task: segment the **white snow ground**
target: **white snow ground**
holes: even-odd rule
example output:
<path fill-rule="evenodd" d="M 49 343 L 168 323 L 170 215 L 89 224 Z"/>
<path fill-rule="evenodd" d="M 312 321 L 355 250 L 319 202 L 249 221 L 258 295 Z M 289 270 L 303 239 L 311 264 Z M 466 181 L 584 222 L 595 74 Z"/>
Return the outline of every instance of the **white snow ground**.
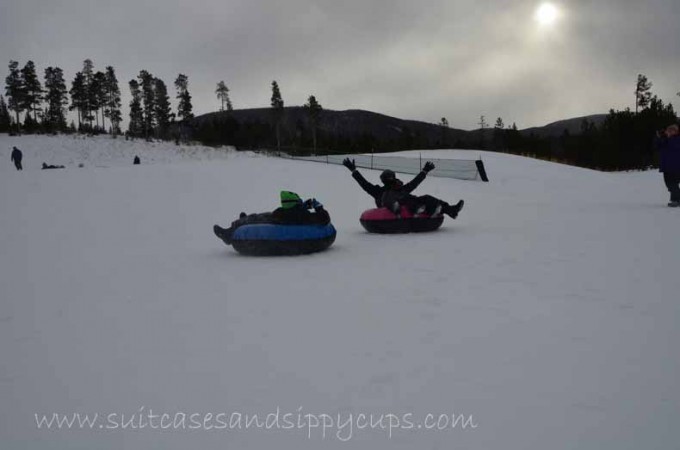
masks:
<path fill-rule="evenodd" d="M 680 211 L 665 207 L 667 195 L 658 172 L 607 174 L 510 156 L 482 153 L 491 183 L 431 178 L 418 191 L 453 201 L 463 197 L 467 204 L 458 221 L 446 220 L 441 231 L 420 235 L 380 236 L 365 233 L 358 222 L 359 213 L 373 205 L 343 167 L 265 158 L 193 146 L 191 158 L 175 152 L 174 145 L 91 139 L 0 136 L 0 440 L 2 449 L 342 449 L 680 449 L 680 362 L 678 344 L 680 337 Z M 313 430 L 309 440 L 306 430 L 170 430 L 146 429 L 38 430 L 34 414 L 68 413 L 133 414 L 143 408 L 145 413 L 240 413 L 265 415 L 277 409 L 298 414 L 413 414 L 414 430 L 353 430 L 350 440 L 341 443 L 334 430 Z M 241 211 L 264 211 L 275 206 L 282 188 L 324 201 L 339 233 L 330 251 L 304 257 L 258 258 L 240 256 L 213 236 L 212 224 L 229 222 Z M 472 414 L 476 428 L 430 431 L 418 428 L 427 413 Z M 12 144 L 24 150 L 26 171 L 16 173 L 8 161 Z M 70 165 L 66 170 L 36 171 L 41 162 Z M 461 157 L 464 151 L 436 151 L 427 155 Z M 135 153 L 142 157 L 142 166 L 130 166 Z M 376 172 L 362 171 L 376 181 Z"/>

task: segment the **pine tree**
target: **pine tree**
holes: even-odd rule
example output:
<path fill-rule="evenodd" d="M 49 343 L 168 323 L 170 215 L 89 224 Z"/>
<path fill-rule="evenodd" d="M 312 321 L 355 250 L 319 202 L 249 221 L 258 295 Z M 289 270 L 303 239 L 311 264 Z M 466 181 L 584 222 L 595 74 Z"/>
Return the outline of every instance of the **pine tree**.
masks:
<path fill-rule="evenodd" d="M 445 148 L 448 144 L 449 138 L 448 134 L 449 124 L 448 120 L 444 117 L 442 117 L 438 125 L 440 126 L 441 130 L 441 146 Z"/>
<path fill-rule="evenodd" d="M 505 138 L 504 140 L 505 131 L 504 133 L 505 126 L 501 117 L 498 117 L 495 123 L 493 133 L 493 145 L 496 150 L 499 150 L 505 148 Z"/>
<path fill-rule="evenodd" d="M 485 131 L 488 126 L 488 124 L 485 119 L 485 115 L 481 115 L 479 123 L 480 129 L 480 136 L 479 147 L 484 150 L 485 142 Z"/>
<path fill-rule="evenodd" d="M 90 59 L 86 59 L 83 63 L 82 78 L 83 76 L 83 88 L 84 90 L 81 108 L 83 115 L 83 120 L 89 121 L 89 129 L 92 130 L 92 123 L 94 119 L 92 113 L 94 109 L 92 103 L 93 98 L 92 93 L 91 86 L 94 80 L 94 67 L 93 63 Z"/>
<path fill-rule="evenodd" d="M 37 123 L 38 116 L 38 112 L 41 111 L 42 93 L 42 87 L 36 72 L 35 64 L 29 60 L 21 70 L 21 74 L 23 82 L 24 94 L 24 107 L 27 111 L 27 115 L 33 110 L 33 121 Z"/>
<path fill-rule="evenodd" d="M 77 110 L 78 120 L 78 130 L 81 130 L 83 121 L 85 117 L 86 100 L 87 94 L 83 72 L 77 72 L 72 82 L 72 86 L 69 92 L 71 99 L 71 103 L 68 110 Z"/>
<path fill-rule="evenodd" d="M 0 95 L 0 132 L 9 132 L 11 124 L 11 117 L 6 103 L 4 97 Z"/>
<path fill-rule="evenodd" d="M 312 126 L 313 142 L 313 147 L 315 154 L 317 147 L 317 128 L 321 112 L 323 108 L 318 102 L 315 97 L 312 95 L 308 98 L 308 102 L 303 106 L 306 110 L 310 120 Z"/>
<path fill-rule="evenodd" d="M 46 92 L 45 99 L 47 103 L 47 107 L 45 121 L 48 128 L 52 131 L 63 131 L 66 127 L 65 107 L 68 103 L 66 84 L 63 74 L 63 70 L 58 67 L 47 67 L 45 70 L 45 88 Z"/>
<path fill-rule="evenodd" d="M 280 128 L 281 122 L 283 118 L 284 112 L 284 102 L 282 98 L 278 83 L 274 80 L 271 84 L 272 87 L 271 106 L 272 115 L 274 120 L 276 133 L 277 145 L 277 151 L 280 151 Z"/>
<path fill-rule="evenodd" d="M 172 112 L 166 85 L 161 79 L 156 78 L 154 81 L 155 105 L 155 114 L 157 125 L 157 137 L 165 137 L 170 124 Z"/>
<path fill-rule="evenodd" d="M 133 79 L 129 83 L 132 99 L 130 103 L 130 119 L 128 127 L 128 131 L 131 136 L 139 136 L 142 134 L 144 126 L 144 119 L 142 109 L 142 95 L 140 89 L 139 83 Z"/>
<path fill-rule="evenodd" d="M 221 102 L 221 111 L 224 111 L 226 106 L 228 111 L 232 111 L 231 103 L 229 97 L 229 90 L 224 81 L 220 81 L 217 85 L 216 92 L 217 97 Z"/>
<path fill-rule="evenodd" d="M 6 85 L 5 89 L 8 101 L 8 109 L 14 111 L 16 120 L 17 132 L 20 132 L 20 113 L 25 110 L 25 90 L 22 77 L 18 65 L 18 61 L 10 61 L 9 68 L 10 73 L 6 78 Z"/>
<path fill-rule="evenodd" d="M 652 95 L 650 91 L 652 83 L 648 81 L 647 77 L 643 74 L 639 74 L 637 80 L 635 93 L 636 99 L 636 109 L 635 111 L 637 115 L 639 109 L 645 109 L 649 105 Z"/>
<path fill-rule="evenodd" d="M 104 114 L 111 121 L 111 131 L 114 135 L 114 136 L 120 132 L 120 124 L 122 120 L 121 107 L 121 95 L 114 69 L 112 66 L 107 66 L 105 74 L 105 97 L 106 97 Z"/>
<path fill-rule="evenodd" d="M 156 95 L 154 89 L 155 85 L 154 78 L 147 70 L 141 70 L 138 76 L 139 84 L 141 89 L 141 93 L 143 104 L 143 127 L 144 135 L 148 140 L 156 125 Z"/>
<path fill-rule="evenodd" d="M 89 103 L 95 116 L 97 129 L 100 129 L 99 120 L 100 111 L 101 112 L 102 120 L 101 128 L 104 129 L 104 107 L 106 103 L 106 95 L 105 91 L 106 85 L 106 76 L 102 71 L 97 71 L 93 76 L 88 92 L 89 98 Z"/>
<path fill-rule="evenodd" d="M 177 99 L 179 99 L 178 110 L 177 116 L 183 121 L 188 120 L 194 117 L 192 111 L 191 96 L 188 90 L 188 77 L 180 73 L 175 81 L 175 85 L 177 92 Z"/>
<path fill-rule="evenodd" d="M 513 125 L 507 130 L 505 134 L 506 138 L 506 145 L 509 151 L 513 151 L 519 149 L 522 139 L 517 126 L 515 122 L 513 122 Z"/>

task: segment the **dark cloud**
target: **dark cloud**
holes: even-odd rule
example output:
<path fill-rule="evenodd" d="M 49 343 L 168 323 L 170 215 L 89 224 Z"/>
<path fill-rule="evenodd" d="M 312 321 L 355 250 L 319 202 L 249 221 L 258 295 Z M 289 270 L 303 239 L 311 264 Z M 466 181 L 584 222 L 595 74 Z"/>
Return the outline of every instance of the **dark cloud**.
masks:
<path fill-rule="evenodd" d="M 596 113 L 632 105 L 634 81 L 638 73 L 646 73 L 653 82 L 655 92 L 669 102 L 680 89 L 680 64 L 676 56 L 680 33 L 678 7 L 672 0 L 654 0 L 642 3 L 625 0 L 555 1 L 563 15 L 553 29 L 540 29 L 531 17 L 539 2 L 492 0 L 487 2 L 430 0 L 415 2 L 411 0 L 288 0 L 279 2 L 271 0 L 119 0 L 115 2 L 96 0 L 0 0 L 0 61 L 33 59 L 41 70 L 50 65 L 62 66 L 70 80 L 87 57 L 100 69 L 113 64 L 121 82 L 126 82 L 144 68 L 171 85 L 178 72 L 188 74 L 196 113 L 212 111 L 219 105 L 214 95 L 215 84 L 223 79 L 230 88 L 235 108 L 269 106 L 271 80 L 278 80 L 286 105 L 300 105 L 313 93 L 327 109 L 363 108 L 400 117 L 436 122 L 443 116 L 455 127 L 474 128 L 482 113 L 492 120 L 499 116 L 522 127 L 542 124 L 565 117 Z"/>

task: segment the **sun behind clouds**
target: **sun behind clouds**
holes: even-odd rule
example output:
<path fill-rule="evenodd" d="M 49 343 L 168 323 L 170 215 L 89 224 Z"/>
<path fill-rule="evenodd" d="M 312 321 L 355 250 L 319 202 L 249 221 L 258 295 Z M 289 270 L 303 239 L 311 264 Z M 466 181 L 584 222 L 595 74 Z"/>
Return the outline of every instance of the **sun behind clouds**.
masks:
<path fill-rule="evenodd" d="M 559 10 L 554 4 L 550 3 L 541 3 L 534 13 L 534 18 L 540 25 L 545 26 L 549 26 L 555 23 L 559 16 Z"/>

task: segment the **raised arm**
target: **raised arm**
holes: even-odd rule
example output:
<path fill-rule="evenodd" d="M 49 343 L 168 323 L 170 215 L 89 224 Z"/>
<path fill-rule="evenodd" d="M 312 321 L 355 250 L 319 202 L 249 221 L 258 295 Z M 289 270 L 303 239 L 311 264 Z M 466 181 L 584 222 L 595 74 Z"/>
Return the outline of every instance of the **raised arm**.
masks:
<path fill-rule="evenodd" d="M 349 169 L 352 173 L 352 177 L 355 179 L 362 189 L 377 201 L 379 200 L 382 194 L 382 190 L 380 187 L 369 182 L 360 174 L 356 168 L 355 161 L 347 158 L 343 161 L 343 165 Z"/>
<path fill-rule="evenodd" d="M 401 190 L 406 193 L 410 193 L 418 187 L 420 183 L 424 180 L 429 172 L 435 168 L 434 164 L 429 161 L 424 164 L 422 171 L 408 183 L 403 186 Z"/>

